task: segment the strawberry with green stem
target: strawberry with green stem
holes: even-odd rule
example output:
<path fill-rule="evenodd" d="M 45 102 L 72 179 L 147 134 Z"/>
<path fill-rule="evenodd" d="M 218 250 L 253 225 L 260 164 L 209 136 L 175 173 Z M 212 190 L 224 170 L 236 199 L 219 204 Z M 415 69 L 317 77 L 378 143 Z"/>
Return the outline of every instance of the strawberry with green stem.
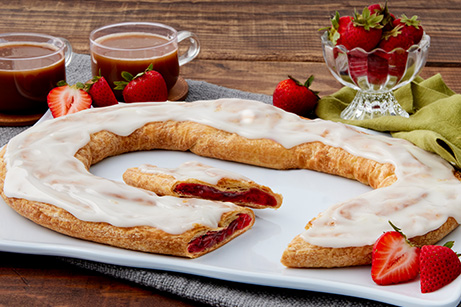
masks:
<path fill-rule="evenodd" d="M 373 280 L 380 285 L 387 285 L 400 283 L 412 280 L 420 273 L 420 285 L 422 293 L 427 293 L 435 291 L 449 284 L 461 275 L 461 267 L 460 254 L 455 253 L 452 249 L 454 242 L 449 240 L 444 246 L 434 245 L 425 245 L 421 247 L 416 246 L 410 242 L 399 228 L 389 222 L 395 230 L 386 232 L 380 236 L 373 246 L 372 253 L 372 264 L 371 275 Z"/>
<path fill-rule="evenodd" d="M 402 15 L 402 17 L 398 19 L 394 20 L 392 29 L 383 33 L 383 38 L 380 43 L 378 47 L 386 51 L 386 52 L 390 52 L 397 48 L 402 48 L 403 50 L 407 50 L 413 45 L 419 43 L 424 33 L 424 30 L 420 23 L 417 16 L 410 17 L 409 19 L 406 15 Z"/>
<path fill-rule="evenodd" d="M 368 8 L 370 12 L 370 14 L 382 15 L 383 17 L 382 21 L 380 22 L 383 27 L 383 32 L 392 29 L 393 25 L 393 21 L 395 20 L 395 16 L 391 13 L 390 12 L 387 5 L 387 1 L 386 1 L 383 7 L 380 3 L 369 5 Z"/>
<path fill-rule="evenodd" d="M 91 80 L 85 84 L 85 90 L 89 93 L 92 98 L 94 107 L 103 107 L 118 104 L 118 102 L 111 88 L 104 77 L 100 75 L 96 76 Z"/>
<path fill-rule="evenodd" d="M 383 26 L 379 23 L 383 20 L 383 15 L 371 14 L 369 8 L 365 7 L 361 14 L 355 13 L 354 17 L 348 25 L 340 40 L 339 40 L 345 48 L 349 50 L 347 53 L 349 68 L 349 74 L 355 83 L 359 83 L 361 78 L 367 78 L 367 81 L 372 84 L 380 84 L 384 82 L 387 75 L 387 64 L 379 58 L 372 55 L 369 58 L 368 53 L 376 47 L 381 39 L 382 31 Z"/>
<path fill-rule="evenodd" d="M 129 103 L 134 102 L 153 102 L 166 101 L 168 98 L 168 90 L 164 79 L 161 74 L 153 70 L 153 66 L 152 64 L 144 71 L 134 76 L 127 72 L 126 71 L 122 72 L 122 77 L 127 81 L 118 81 L 114 82 L 116 86 L 114 90 L 123 90 L 123 95 L 125 102 Z"/>
<path fill-rule="evenodd" d="M 337 43 L 343 45 L 346 49 L 351 50 L 355 48 L 361 48 L 368 52 L 376 47 L 381 39 L 382 31 L 382 25 L 379 23 L 383 20 L 383 15 L 370 14 L 369 8 L 365 7 L 361 14 L 355 12 L 354 16 L 348 24 L 343 33 L 341 33 Z"/>
<path fill-rule="evenodd" d="M 407 51 L 411 46 L 419 43 L 423 35 L 424 31 L 419 21 L 416 16 L 409 18 L 404 15 L 400 18 L 393 21 L 393 28 L 389 31 L 383 33 L 383 38 L 378 46 L 378 47 L 387 53 L 380 56 L 387 59 L 389 63 L 389 74 L 400 80 L 405 72 L 407 63 L 408 55 Z"/>
<path fill-rule="evenodd" d="M 318 92 L 313 91 L 309 88 L 314 80 L 314 76 L 310 76 L 303 84 L 291 76 L 287 76 L 290 78 L 280 82 L 276 87 L 273 94 L 273 105 L 282 109 L 288 112 L 291 112 L 301 116 L 307 116 L 315 107 L 319 99 Z"/>
<path fill-rule="evenodd" d="M 328 32 L 329 40 L 333 42 L 334 45 L 344 45 L 343 40 L 344 34 L 348 26 L 352 21 L 352 17 L 350 16 L 340 16 L 339 12 L 336 12 L 335 16 L 331 19 L 331 27 L 329 28 L 322 28 L 319 30 L 328 30 Z"/>
<path fill-rule="evenodd" d="M 461 262 L 459 258 L 460 255 L 455 253 L 452 249 L 454 242 L 449 240 L 444 246 L 432 245 L 426 245 L 421 248 L 420 263 L 420 283 L 422 293 L 427 293 L 435 291 L 447 285 L 457 278 L 461 273 Z"/>

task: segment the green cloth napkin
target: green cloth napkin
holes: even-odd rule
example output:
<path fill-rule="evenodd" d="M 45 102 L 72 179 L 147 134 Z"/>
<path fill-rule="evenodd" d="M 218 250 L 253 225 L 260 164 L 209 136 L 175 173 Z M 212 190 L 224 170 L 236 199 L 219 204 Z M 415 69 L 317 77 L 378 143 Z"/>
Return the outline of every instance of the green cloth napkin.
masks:
<path fill-rule="evenodd" d="M 424 149 L 435 153 L 461 169 L 461 95 L 455 93 L 445 84 L 440 73 L 425 80 L 419 77 L 412 82 L 395 91 L 395 96 L 403 108 L 410 114 L 409 119 L 397 116 L 384 116 L 376 119 L 358 120 L 341 120 L 340 113 L 354 98 L 356 91 L 346 86 L 334 94 L 320 99 L 316 111 L 317 116 L 324 119 L 342 122 L 379 131 L 390 132 L 393 137 L 403 138 Z"/>

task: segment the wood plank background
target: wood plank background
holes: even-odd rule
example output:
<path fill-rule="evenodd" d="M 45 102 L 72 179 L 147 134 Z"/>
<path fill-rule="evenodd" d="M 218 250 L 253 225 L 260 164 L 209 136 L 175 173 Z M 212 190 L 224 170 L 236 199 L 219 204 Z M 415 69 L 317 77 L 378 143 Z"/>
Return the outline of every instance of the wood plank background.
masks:
<path fill-rule="evenodd" d="M 89 0 L 57 1 L 47 0 L 41 1 L 21 0 L 9 1 L 3 0 L 0 16 L 0 28 L 4 31 L 29 31 L 46 33 L 69 38 L 76 53 L 89 53 L 88 35 L 93 29 L 111 23 L 129 21 L 145 21 L 165 23 L 179 30 L 190 30 L 198 35 L 202 46 L 200 55 L 196 60 L 182 67 L 182 77 L 205 81 L 233 88 L 271 95 L 277 83 L 289 74 L 303 79 L 312 74 L 318 76 L 314 88 L 321 91 L 321 95 L 330 94 L 341 87 L 328 73 L 324 65 L 318 29 L 329 25 L 329 19 L 337 10 L 342 14 L 352 14 L 355 9 L 361 10 L 369 1 L 345 1 L 317 0 L 303 1 L 286 0 L 246 1 L 203 0 L 191 1 L 137 1 L 107 0 L 97 1 Z M 461 1 L 413 1 L 389 1 L 389 8 L 396 14 L 418 15 L 426 31 L 431 37 L 431 46 L 427 66 L 421 76 L 426 77 L 441 71 L 446 81 L 453 89 L 461 92 L 461 87 L 456 81 L 456 68 L 461 67 L 461 32 L 456 24 L 461 11 Z"/>

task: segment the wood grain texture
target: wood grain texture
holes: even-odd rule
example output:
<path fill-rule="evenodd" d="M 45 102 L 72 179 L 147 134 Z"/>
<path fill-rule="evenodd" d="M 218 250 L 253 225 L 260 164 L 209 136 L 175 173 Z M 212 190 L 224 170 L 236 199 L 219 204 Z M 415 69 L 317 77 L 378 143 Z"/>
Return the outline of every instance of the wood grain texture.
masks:
<path fill-rule="evenodd" d="M 373 1 L 345 0 L 341 1 L 323 0 L 296 1 L 292 0 L 201 0 L 187 1 L 183 0 L 161 1 L 143 0 L 137 1 L 115 0 L 2 0 L 0 12 L 0 32 L 36 32 L 65 37 L 72 43 L 75 52 L 89 54 L 88 36 L 93 29 L 111 23 L 129 21 L 145 21 L 165 23 L 179 30 L 188 30 L 198 34 L 202 47 L 199 57 L 181 68 L 181 75 L 186 79 L 200 80 L 235 89 L 271 95 L 277 83 L 289 74 L 303 80 L 313 73 L 316 78 L 312 87 L 323 95 L 331 94 L 341 87 L 328 71 L 323 61 L 319 28 L 328 26 L 330 17 L 338 10 L 342 14 L 351 14 L 355 8 L 361 9 Z M 54 257 L 0 253 L 0 306 L 42 305 L 47 306 L 127 305 L 134 306 L 193 306 L 197 304 L 188 302 L 132 284 L 78 269 L 56 261 Z M 443 0 L 424 1 L 410 0 L 405 1 L 389 1 L 389 7 L 397 14 L 418 15 L 426 31 L 431 37 L 431 46 L 427 65 L 420 75 L 426 78 L 440 72 L 449 87 L 461 94 L 461 84 L 458 76 L 461 71 L 461 32 L 456 24 L 461 12 L 461 0 Z"/>
<path fill-rule="evenodd" d="M 8 253 L 0 253 L 1 264 L 0 271 L 0 306 L 137 306 L 180 307 L 203 306 L 192 302 L 179 300 L 179 298 L 134 284 L 89 271 L 83 270 L 65 263 L 54 257 Z"/>
<path fill-rule="evenodd" d="M 202 49 L 199 59 L 214 60 L 266 61 L 323 62 L 318 29 L 329 25 L 329 19 L 337 10 L 342 14 L 352 14 L 355 8 L 360 9 L 369 2 L 363 1 L 307 1 L 303 3 L 294 0 L 238 1 L 158 1 L 90 0 L 60 1 L 45 0 L 41 1 L 3 1 L 0 13 L 0 28 L 18 31 L 42 32 L 68 38 L 73 45 L 76 52 L 88 53 L 89 44 L 88 39 L 89 33 L 97 27 L 115 22 L 132 21 L 149 21 L 169 24 L 179 30 L 190 30 L 198 35 L 202 44 Z M 389 3 L 390 8 L 397 14 L 419 15 L 425 29 L 432 39 L 432 46 L 429 58 L 429 66 L 436 64 L 461 66 L 461 60 L 458 55 L 461 48 L 461 33 L 456 26 L 457 17 L 461 12 L 461 1 L 406 1 Z"/>
<path fill-rule="evenodd" d="M 275 0 L 262 1 L 135 1 L 110 0 L 96 1 L 92 0 L 62 1 L 45 0 L 38 2 L 29 0 L 4 2 L 0 11 L 0 28 L 18 32 L 30 31 L 46 33 L 67 38 L 72 44 L 75 52 L 89 54 L 88 36 L 93 29 L 111 23 L 129 21 L 147 21 L 164 23 L 172 26 L 178 30 L 188 30 L 198 34 L 201 44 L 201 52 L 196 60 L 182 67 L 182 77 L 190 79 L 198 79 L 230 87 L 266 94 L 271 94 L 277 83 L 289 74 L 295 75 L 302 79 L 314 73 L 317 79 L 315 88 L 323 94 L 330 94 L 341 87 L 329 73 L 324 65 L 318 29 L 329 25 L 329 19 L 337 10 L 342 14 L 352 14 L 355 8 L 361 9 L 368 1 L 311 1 L 304 3 L 292 0 L 280 2 Z M 461 12 L 461 1 L 407 1 L 389 3 L 390 8 L 398 15 L 402 13 L 419 16 L 427 33 L 431 36 L 431 46 L 427 66 L 431 68 L 428 72 L 437 72 L 441 66 L 447 75 L 453 76 L 461 65 L 461 31 L 455 26 L 458 16 Z M 461 91 L 461 85 L 453 84 L 454 91 Z"/>
<path fill-rule="evenodd" d="M 332 94 L 341 88 L 341 84 L 335 80 L 328 70 L 324 63 L 304 62 L 251 61 L 245 62 L 234 60 L 225 61 L 212 60 L 198 60 L 181 67 L 181 74 L 187 79 L 200 80 L 226 87 L 263 94 L 272 95 L 277 83 L 286 78 L 289 74 L 301 80 L 306 79 L 311 75 L 315 75 L 315 80 L 311 88 L 320 92 L 320 96 Z M 461 93 L 461 84 L 458 80 L 461 69 L 456 67 L 430 67 L 426 66 L 420 74 L 421 77 L 427 78 L 438 73 L 441 74 L 446 84 L 457 93 Z"/>

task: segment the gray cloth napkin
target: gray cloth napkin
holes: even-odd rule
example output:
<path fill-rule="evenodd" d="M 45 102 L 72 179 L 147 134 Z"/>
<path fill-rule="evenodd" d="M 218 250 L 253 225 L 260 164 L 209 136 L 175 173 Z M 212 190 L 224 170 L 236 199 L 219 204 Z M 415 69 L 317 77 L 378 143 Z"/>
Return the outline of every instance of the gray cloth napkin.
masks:
<path fill-rule="evenodd" d="M 216 306 L 259 306 L 263 307 L 326 306 L 388 306 L 384 304 L 353 297 L 306 291 L 260 286 L 226 281 L 185 274 L 171 272 L 119 266 L 85 260 L 57 257 L 60 260 L 87 270 L 96 271 L 106 275 L 136 283 L 159 291 L 163 291 L 194 302 Z M 258 100 L 267 103 L 272 103 L 272 96 L 250 93 L 226 88 L 201 81 L 187 80 L 189 87 L 189 94 L 186 100 L 191 101 L 229 97 Z M 70 85 L 78 82 L 85 82 L 91 78 L 90 56 L 75 53 L 72 62 L 67 71 L 67 80 Z M 3 146 L 9 139 L 28 127 L 0 127 L 0 141 Z"/>

